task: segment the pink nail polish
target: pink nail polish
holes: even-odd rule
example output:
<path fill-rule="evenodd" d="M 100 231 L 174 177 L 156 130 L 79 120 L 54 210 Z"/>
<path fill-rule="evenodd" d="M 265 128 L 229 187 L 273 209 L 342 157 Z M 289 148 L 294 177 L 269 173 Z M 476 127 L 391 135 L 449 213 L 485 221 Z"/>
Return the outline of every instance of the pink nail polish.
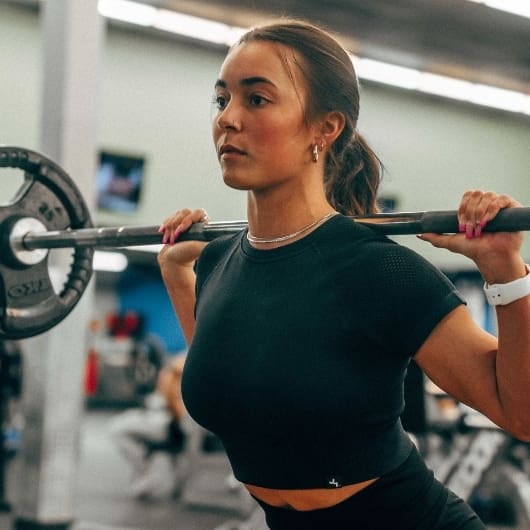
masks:
<path fill-rule="evenodd" d="M 461 222 L 459 224 L 459 231 L 460 233 L 465 232 L 466 228 L 466 227 L 465 223 Z"/>

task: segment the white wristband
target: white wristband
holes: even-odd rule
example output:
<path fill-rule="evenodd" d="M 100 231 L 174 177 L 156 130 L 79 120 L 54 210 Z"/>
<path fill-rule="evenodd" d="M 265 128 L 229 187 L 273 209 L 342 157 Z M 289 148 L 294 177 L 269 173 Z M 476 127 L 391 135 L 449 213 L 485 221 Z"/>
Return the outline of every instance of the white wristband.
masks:
<path fill-rule="evenodd" d="M 493 306 L 501 305 L 505 305 L 529 295 L 530 295 L 530 267 L 527 263 L 525 266 L 527 272 L 526 276 L 510 282 L 502 284 L 484 284 L 484 290 L 488 303 Z"/>

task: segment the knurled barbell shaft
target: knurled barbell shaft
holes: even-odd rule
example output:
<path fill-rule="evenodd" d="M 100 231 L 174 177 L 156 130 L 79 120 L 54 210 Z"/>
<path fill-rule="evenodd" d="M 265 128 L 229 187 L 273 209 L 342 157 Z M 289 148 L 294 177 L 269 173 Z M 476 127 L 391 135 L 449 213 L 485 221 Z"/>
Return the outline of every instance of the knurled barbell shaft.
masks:
<path fill-rule="evenodd" d="M 128 226 L 126 227 L 111 227 L 56 231 L 37 233 L 30 232 L 24 235 L 14 237 L 9 241 L 15 250 L 30 250 L 46 248 L 118 247 L 160 244 L 163 240 L 158 226 L 146 226 L 142 227 Z M 402 235 L 432 232 L 441 233 L 456 233 L 458 229 L 457 213 L 455 209 L 448 211 L 436 211 L 393 213 L 386 213 L 353 217 L 356 222 L 369 225 L 378 232 L 388 235 Z M 197 223 L 180 236 L 180 240 L 191 240 L 210 241 L 220 236 L 235 233 L 247 227 L 247 221 L 214 222 Z M 503 209 L 497 217 L 486 225 L 484 231 L 530 231 L 530 207 Z"/>

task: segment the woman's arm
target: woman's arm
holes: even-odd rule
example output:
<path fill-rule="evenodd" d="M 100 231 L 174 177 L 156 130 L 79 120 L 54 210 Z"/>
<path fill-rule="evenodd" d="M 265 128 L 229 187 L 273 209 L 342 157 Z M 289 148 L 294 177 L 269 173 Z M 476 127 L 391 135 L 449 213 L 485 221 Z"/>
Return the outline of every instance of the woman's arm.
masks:
<path fill-rule="evenodd" d="M 521 440 L 530 441 L 530 296 L 527 295 L 508 304 L 496 306 L 498 326 L 498 339 L 487 333 L 475 323 L 465 307 L 458 307 L 439 323 L 417 353 L 415 359 L 429 377 L 438 385 L 456 398 L 486 415 L 495 423 Z M 464 195 L 459 211 L 462 234 L 448 235 L 423 234 L 421 238 L 439 247 L 463 254 L 475 262 L 485 281 L 490 284 L 503 284 L 522 278 L 528 273 L 520 253 L 522 233 L 481 233 L 485 222 L 492 219 L 501 208 L 520 206 L 517 202 L 507 196 L 486 192 L 473 191 Z"/>
<path fill-rule="evenodd" d="M 489 418 L 496 424 L 523 441 L 530 441 L 530 355 L 528 348 L 530 341 L 528 334 L 529 311 L 527 302 L 526 313 L 526 328 L 521 330 L 521 340 L 527 339 L 526 345 L 518 345 L 518 337 L 514 337 L 513 345 L 508 342 L 503 344 L 476 324 L 470 315 L 466 307 L 462 306 L 452 311 L 434 330 L 416 354 L 415 360 L 433 382 L 453 397 L 479 411 Z M 520 304 L 514 302 L 514 311 L 517 305 L 524 305 L 522 300 Z M 499 322 L 499 330 L 503 326 Z"/>
<path fill-rule="evenodd" d="M 188 345 L 190 344 L 194 333 L 195 325 L 194 311 L 195 303 L 195 279 L 194 264 L 207 243 L 195 241 L 182 242 L 178 243 L 178 236 L 196 222 L 203 222 L 207 217 L 203 209 L 193 211 L 185 209 L 177 212 L 172 216 L 165 220 L 161 226 L 160 231 L 164 234 L 163 239 L 164 246 L 157 257 L 164 283 Z"/>

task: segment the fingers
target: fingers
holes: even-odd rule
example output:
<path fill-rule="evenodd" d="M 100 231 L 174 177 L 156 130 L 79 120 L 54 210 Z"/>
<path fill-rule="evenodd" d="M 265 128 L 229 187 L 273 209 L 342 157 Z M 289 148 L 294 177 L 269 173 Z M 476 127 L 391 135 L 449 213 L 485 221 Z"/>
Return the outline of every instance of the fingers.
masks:
<path fill-rule="evenodd" d="M 162 243 L 165 244 L 174 244 L 180 235 L 191 227 L 192 224 L 200 222 L 208 222 L 208 215 L 206 211 L 201 208 L 193 210 L 185 208 L 176 212 L 176 213 L 164 220 L 158 231 L 163 234 Z"/>
<path fill-rule="evenodd" d="M 501 209 L 521 206 L 518 202 L 509 196 L 488 191 L 470 190 L 463 195 L 458 211 L 458 234 L 443 234 L 425 233 L 418 236 L 421 240 L 425 241 L 438 248 L 444 248 L 452 252 L 461 254 L 473 260 L 480 267 L 489 262 L 496 256 L 501 263 L 507 261 L 507 257 L 519 253 L 523 238 L 522 233 L 518 232 L 511 232 L 487 233 L 487 237 L 481 237 L 485 226 L 496 216 Z"/>
<path fill-rule="evenodd" d="M 466 238 L 469 239 L 480 237 L 486 224 L 494 218 L 501 209 L 509 207 L 520 206 L 519 203 L 507 195 L 494 193 L 490 191 L 471 190 L 464 193 L 458 211 L 459 232 L 464 233 Z"/>

